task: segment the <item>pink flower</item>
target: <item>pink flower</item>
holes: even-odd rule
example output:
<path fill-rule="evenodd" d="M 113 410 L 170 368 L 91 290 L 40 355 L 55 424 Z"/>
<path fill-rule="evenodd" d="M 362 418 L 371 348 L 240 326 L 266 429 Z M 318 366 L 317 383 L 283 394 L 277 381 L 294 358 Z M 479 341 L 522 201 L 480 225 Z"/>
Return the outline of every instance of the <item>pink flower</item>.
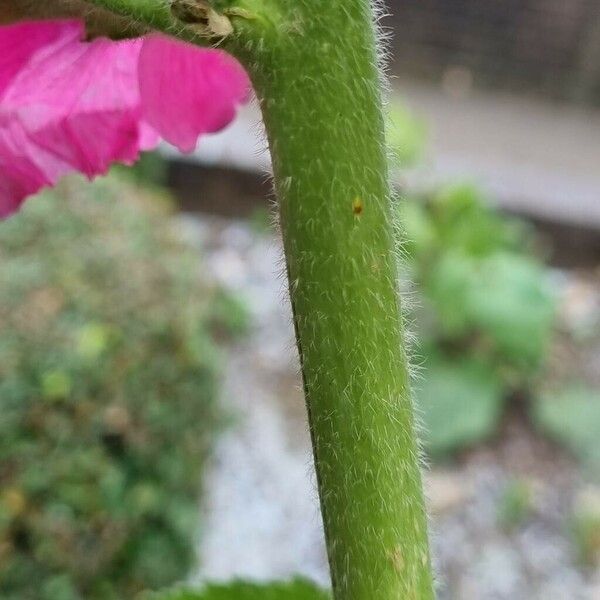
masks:
<path fill-rule="evenodd" d="M 186 152 L 193 150 L 200 135 L 219 131 L 234 118 L 237 106 L 248 98 L 249 84 L 246 74 L 235 60 L 221 51 L 200 49 L 159 35 L 150 35 L 140 39 L 116 42 L 101 38 L 89 43 L 83 41 L 83 25 L 78 21 L 44 21 L 0 27 L 0 218 L 16 211 L 25 198 L 46 186 L 54 185 L 64 174 L 79 171 L 90 178 L 105 173 L 113 162 L 130 164 L 136 161 L 141 151 L 155 147 L 161 137 Z"/>

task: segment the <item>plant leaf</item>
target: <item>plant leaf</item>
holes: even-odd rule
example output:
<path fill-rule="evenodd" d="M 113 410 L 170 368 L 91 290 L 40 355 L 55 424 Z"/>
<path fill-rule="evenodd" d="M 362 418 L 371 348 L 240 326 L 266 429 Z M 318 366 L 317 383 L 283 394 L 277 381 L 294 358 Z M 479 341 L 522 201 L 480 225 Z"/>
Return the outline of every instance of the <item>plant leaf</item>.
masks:
<path fill-rule="evenodd" d="M 492 434 L 500 417 L 503 398 L 501 381 L 490 366 L 473 359 L 452 360 L 440 357 L 433 357 L 426 366 L 424 380 L 417 387 L 417 397 L 425 429 L 424 436 L 430 455 L 439 456 L 461 447 L 467 446 L 487 437 Z"/>
<path fill-rule="evenodd" d="M 561 389 L 545 392 L 532 404 L 532 418 L 537 426 L 576 455 L 584 464 L 600 473 L 600 438 L 598 434 L 600 430 L 600 393 L 581 384 L 567 384 Z"/>

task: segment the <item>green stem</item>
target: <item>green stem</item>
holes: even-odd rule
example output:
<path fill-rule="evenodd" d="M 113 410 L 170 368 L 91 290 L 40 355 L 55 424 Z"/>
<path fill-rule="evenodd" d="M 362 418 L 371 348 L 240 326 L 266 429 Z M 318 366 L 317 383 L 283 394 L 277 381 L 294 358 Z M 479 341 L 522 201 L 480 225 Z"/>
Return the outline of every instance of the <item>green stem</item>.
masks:
<path fill-rule="evenodd" d="M 391 199 L 373 16 L 369 0 L 211 0 L 211 7 L 232 19 L 235 32 L 223 44 L 244 63 L 250 74 L 262 109 L 272 154 L 288 274 L 335 600 L 430 600 L 433 596 L 426 520 L 397 282 L 397 264 L 391 214 Z M 140 19 L 142 6 L 158 6 L 149 0 L 95 0 L 107 6 L 135 6 Z M 161 9 L 157 23 L 162 30 L 170 29 Z"/>
<path fill-rule="evenodd" d="M 271 148 L 292 303 L 334 591 L 335 600 L 426 600 L 433 597 L 426 521 L 397 282 L 397 265 L 391 214 L 391 198 L 373 15 L 368 0 L 296 0 L 290 3 L 276 0 L 235 0 L 249 11 L 271 16 L 271 25 L 258 32 L 251 21 L 236 23 L 240 42 L 231 47 L 249 69 L 262 110 Z"/>

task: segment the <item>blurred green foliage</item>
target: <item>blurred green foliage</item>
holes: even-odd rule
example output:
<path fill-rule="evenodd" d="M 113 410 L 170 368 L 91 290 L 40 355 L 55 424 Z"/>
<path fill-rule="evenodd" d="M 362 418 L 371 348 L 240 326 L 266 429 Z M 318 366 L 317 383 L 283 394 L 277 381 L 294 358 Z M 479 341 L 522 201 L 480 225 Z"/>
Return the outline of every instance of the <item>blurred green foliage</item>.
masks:
<path fill-rule="evenodd" d="M 417 379 L 415 387 L 428 454 L 439 457 L 489 437 L 497 428 L 506 400 L 514 392 L 520 392 L 531 404 L 531 415 L 536 427 L 571 450 L 592 473 L 600 473 L 600 393 L 588 385 L 550 378 L 551 383 L 541 381 L 549 348 L 554 334 L 557 297 L 551 287 L 548 271 L 536 256 L 535 235 L 523 221 L 498 213 L 476 184 L 459 182 L 445 185 L 432 192 L 410 195 L 398 203 L 399 224 L 406 275 L 402 279 L 415 282 L 416 301 L 409 314 L 421 344 L 416 353 L 422 360 L 422 376 Z M 424 154 L 426 131 L 420 120 L 402 105 L 393 105 L 388 122 L 388 138 L 398 168 L 413 167 Z M 581 329 L 572 333 L 572 343 L 594 337 L 595 328 L 586 322 Z"/>
<path fill-rule="evenodd" d="M 532 405 L 532 419 L 538 428 L 570 450 L 593 475 L 597 476 L 600 471 L 600 392 L 587 387 L 581 383 L 567 383 L 561 386 L 546 390 L 537 397 Z"/>
<path fill-rule="evenodd" d="M 409 167 L 419 162 L 423 157 L 426 144 L 427 131 L 425 122 L 414 114 L 407 106 L 397 101 L 388 106 L 386 129 L 387 141 L 394 161 L 403 167 Z"/>
<path fill-rule="evenodd" d="M 573 513 L 569 522 L 569 530 L 575 549 L 578 560 L 582 566 L 589 567 L 597 567 L 600 563 L 600 510 L 588 508 L 580 508 Z"/>
<path fill-rule="evenodd" d="M 551 335 L 555 309 L 555 302 L 544 267 L 527 249 L 532 247 L 528 231 L 521 223 L 500 215 L 488 206 L 479 189 L 469 183 L 444 188 L 427 202 L 412 201 L 401 204 L 402 219 L 409 242 L 406 247 L 414 279 L 423 293 L 423 320 L 428 326 L 423 333 L 439 342 L 474 348 L 478 344 L 478 354 L 492 357 L 520 378 L 527 379 L 529 372 L 541 366 Z"/>
<path fill-rule="evenodd" d="M 159 150 L 144 152 L 141 154 L 139 159 L 133 166 L 115 165 L 112 170 L 123 179 L 127 179 L 139 185 L 149 188 L 160 189 L 167 185 L 168 180 L 169 166 L 168 160 L 164 156 Z"/>
<path fill-rule="evenodd" d="M 448 450 L 470 444 L 494 433 L 502 410 L 503 392 L 502 386 L 495 373 L 488 365 L 478 359 L 467 356 L 452 359 L 432 350 L 428 356 L 423 380 L 416 384 L 425 428 L 424 433 L 429 456 L 440 457 Z"/>
<path fill-rule="evenodd" d="M 400 220 L 404 238 L 408 240 L 403 249 L 408 276 L 416 285 L 419 298 L 411 316 L 417 326 L 424 362 L 424 381 L 415 386 L 425 425 L 425 436 L 431 454 L 441 455 L 489 436 L 495 429 L 502 411 L 504 400 L 512 390 L 526 389 L 533 384 L 546 355 L 553 331 L 555 301 L 545 268 L 534 256 L 531 232 L 520 222 L 501 215 L 492 208 L 476 186 L 464 183 L 446 186 L 428 197 L 408 199 L 399 203 Z"/>
<path fill-rule="evenodd" d="M 497 507 L 498 521 L 501 526 L 507 530 L 511 530 L 521 525 L 530 515 L 533 509 L 533 491 L 529 482 L 522 479 L 512 479 L 505 487 L 499 499 Z"/>
<path fill-rule="evenodd" d="M 0 597 L 4 600 L 123 600 L 143 590 L 168 586 L 185 575 L 193 560 L 201 466 L 218 419 L 215 404 L 215 353 L 208 331 L 214 296 L 198 275 L 198 256 L 178 240 L 169 225 L 167 202 L 112 178 L 91 185 L 69 179 L 59 191 L 30 200 L 20 214 L 0 225 L 0 554 Z"/>
<path fill-rule="evenodd" d="M 222 585 L 209 585 L 200 591 L 196 591 L 183 589 L 149 595 L 145 600 L 328 600 L 330 595 L 306 580 L 297 580 L 289 583 L 277 583 L 257 584 L 240 581 L 236 581 Z"/>
<path fill-rule="evenodd" d="M 216 338 L 220 340 L 225 339 L 238 338 L 248 334 L 251 328 L 251 320 L 245 299 L 242 294 L 237 294 L 224 290 L 218 290 L 214 297 L 214 301 L 211 306 L 210 317 L 211 330 Z"/>

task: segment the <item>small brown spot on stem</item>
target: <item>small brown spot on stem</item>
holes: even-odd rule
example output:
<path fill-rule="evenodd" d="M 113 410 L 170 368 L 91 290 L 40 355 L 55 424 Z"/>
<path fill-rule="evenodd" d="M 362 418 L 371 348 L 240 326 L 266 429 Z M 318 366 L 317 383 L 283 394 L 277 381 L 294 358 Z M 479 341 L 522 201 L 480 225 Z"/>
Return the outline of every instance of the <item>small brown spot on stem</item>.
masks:
<path fill-rule="evenodd" d="M 364 205 L 362 199 L 359 197 L 357 197 L 353 200 L 352 205 L 352 210 L 354 215 L 357 216 L 361 215 L 364 209 Z"/>

